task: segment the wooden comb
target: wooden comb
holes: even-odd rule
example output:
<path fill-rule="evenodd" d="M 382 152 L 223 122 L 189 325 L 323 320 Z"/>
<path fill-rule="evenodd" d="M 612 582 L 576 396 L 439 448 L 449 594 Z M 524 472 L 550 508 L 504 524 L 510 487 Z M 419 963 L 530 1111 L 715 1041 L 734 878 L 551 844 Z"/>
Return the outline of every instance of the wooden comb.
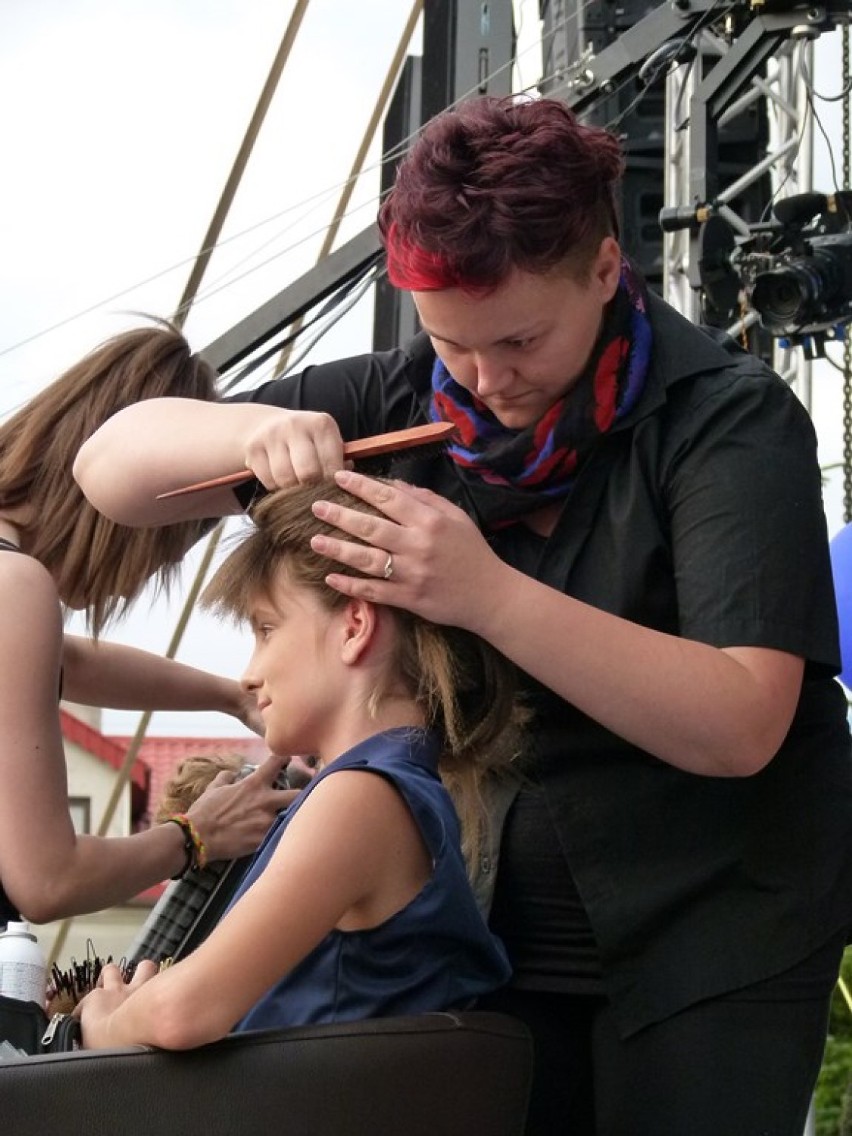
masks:
<path fill-rule="evenodd" d="M 346 459 L 354 462 L 390 453 L 442 442 L 448 440 L 455 430 L 454 423 L 438 422 L 368 437 L 344 443 L 343 452 Z M 178 488 L 157 495 L 157 500 L 181 496 L 216 487 L 240 484 L 256 476 L 252 471 L 246 469 Z"/>

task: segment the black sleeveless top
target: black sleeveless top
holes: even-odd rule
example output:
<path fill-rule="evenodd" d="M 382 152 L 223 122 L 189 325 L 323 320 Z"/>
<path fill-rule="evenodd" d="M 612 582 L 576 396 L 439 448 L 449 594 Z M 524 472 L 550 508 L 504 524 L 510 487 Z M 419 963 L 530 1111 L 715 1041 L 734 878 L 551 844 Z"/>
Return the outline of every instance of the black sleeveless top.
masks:
<path fill-rule="evenodd" d="M 0 881 L 0 929 L 4 929 L 10 920 L 17 921 L 21 918 L 20 914 L 8 898 Z M 0 550 L 20 551 L 13 543 L 0 537 Z"/>

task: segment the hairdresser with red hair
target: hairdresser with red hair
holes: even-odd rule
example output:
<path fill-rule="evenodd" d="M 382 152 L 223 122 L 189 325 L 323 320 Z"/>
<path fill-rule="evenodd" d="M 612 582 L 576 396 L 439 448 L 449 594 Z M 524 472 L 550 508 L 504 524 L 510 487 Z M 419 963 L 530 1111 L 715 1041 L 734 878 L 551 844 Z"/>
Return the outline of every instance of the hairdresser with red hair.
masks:
<path fill-rule="evenodd" d="M 315 550 L 370 574 L 368 581 L 331 572 L 328 582 L 346 594 L 398 606 L 478 633 L 519 665 L 537 720 L 519 783 L 494 787 L 494 855 L 484 858 L 479 885 L 494 885 L 490 924 L 505 940 L 515 972 L 510 985 L 487 1002 L 529 1021 L 536 1038 L 537 1072 L 528 1131 L 536 1136 L 801 1136 L 823 1049 L 829 1003 L 852 915 L 852 770 L 830 569 L 814 430 L 802 406 L 780 378 L 721 333 L 693 326 L 652 294 L 618 245 L 614 203 L 624 161 L 616 140 L 604 130 L 582 126 L 559 101 L 472 100 L 430 121 L 404 161 L 380 214 L 391 282 L 412 294 L 424 332 L 398 349 L 310 368 L 224 405 L 145 402 L 114 417 L 80 451 L 76 475 L 97 507 L 127 524 L 153 524 L 241 510 L 259 485 L 154 503 L 156 492 L 247 466 L 268 489 L 337 472 L 341 486 L 383 510 L 382 520 L 319 501 L 313 508 L 341 534 L 313 538 Z M 454 422 L 458 438 L 443 455 L 407 460 L 397 474 L 419 488 L 387 486 L 343 469 L 342 441 L 432 419 Z"/>

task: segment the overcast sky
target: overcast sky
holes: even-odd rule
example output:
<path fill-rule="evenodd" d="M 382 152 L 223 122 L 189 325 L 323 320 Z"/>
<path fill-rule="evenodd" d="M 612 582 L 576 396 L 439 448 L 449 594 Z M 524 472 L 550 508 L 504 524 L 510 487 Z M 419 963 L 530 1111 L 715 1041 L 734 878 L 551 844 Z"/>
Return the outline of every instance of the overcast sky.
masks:
<path fill-rule="evenodd" d="M 170 315 L 176 305 L 237 153 L 294 6 L 287 0 L 26 0 L 0 0 L 0 151 L 4 156 L 0 201 L 0 414 L 4 417 L 76 358 L 113 333 L 139 322 L 136 312 Z M 312 0 L 225 226 L 222 248 L 214 257 L 186 330 L 194 348 L 203 347 L 311 266 L 355 155 L 411 8 L 405 0 L 371 0 L 355 5 L 336 0 Z M 238 675 L 249 651 L 246 635 L 195 615 L 179 653 L 180 659 Z M 137 614 L 111 630 L 109 637 L 164 651 L 180 605 L 158 604 L 152 617 L 143 598 Z M 325 349 L 331 356 L 370 349 L 369 305 L 348 317 Z M 241 729 L 229 719 L 156 715 L 151 729 L 228 733 Z M 376 175 L 356 193 L 340 242 L 366 226 L 375 216 Z M 104 727 L 117 731 L 132 730 L 135 718 L 108 714 Z"/>
<path fill-rule="evenodd" d="M 0 150 L 4 158 L 0 192 L 0 419 L 105 337 L 139 322 L 135 313 L 172 314 L 236 155 L 293 8 L 287 0 L 0 0 Z M 312 266 L 410 10 L 409 0 L 312 0 L 298 36 L 186 331 L 194 347 L 201 348 Z M 249 653 L 246 635 L 195 614 L 177 657 L 237 676 Z M 164 652 L 181 605 L 142 599 L 135 614 L 110 631 L 110 637 Z M 830 375 L 819 383 L 817 407 L 823 463 L 840 459 L 840 381 Z M 342 322 L 314 357 L 331 357 L 370 349 L 370 300 L 366 300 Z M 153 733 L 235 733 L 241 728 L 222 715 L 154 715 Z M 373 172 L 358 189 L 339 243 L 360 230 L 374 218 L 378 180 Z M 820 75 L 830 94 L 840 89 L 840 34 L 820 40 Z M 839 104 L 818 104 L 836 151 L 838 170 L 842 152 Z M 538 0 L 522 0 L 522 45 L 537 31 Z M 132 732 L 135 717 L 110 713 L 104 722 L 106 732 Z M 530 83 L 538 76 L 538 55 L 528 50 L 522 59 L 521 80 Z M 832 189 L 820 138 L 815 188 Z M 836 475 L 829 488 L 833 528 L 838 527 Z M 379 155 L 375 144 L 368 164 L 374 169 Z"/>

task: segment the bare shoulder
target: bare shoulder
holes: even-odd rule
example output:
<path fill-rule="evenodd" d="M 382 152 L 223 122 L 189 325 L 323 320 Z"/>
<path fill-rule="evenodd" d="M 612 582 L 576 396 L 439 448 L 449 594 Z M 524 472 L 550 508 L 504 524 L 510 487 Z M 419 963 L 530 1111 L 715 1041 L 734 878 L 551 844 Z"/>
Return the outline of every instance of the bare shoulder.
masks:
<path fill-rule="evenodd" d="M 419 828 L 403 796 L 386 777 L 367 770 L 345 769 L 326 777 L 314 787 L 292 819 L 285 836 L 293 840 L 304 838 L 315 848 L 322 843 L 332 844 L 338 849 L 345 848 L 350 859 L 355 862 L 384 858 L 390 849 L 408 845 L 420 848 L 422 840 Z"/>
<path fill-rule="evenodd" d="M 61 612 L 59 600 L 54 582 L 50 574 L 42 564 L 29 556 L 9 552 L 0 554 L 0 610 L 5 640 L 14 639 L 20 634 L 38 640 L 44 635 L 54 636 L 57 630 L 61 633 Z"/>
<path fill-rule="evenodd" d="M 48 571 L 39 561 L 28 555 L 5 549 L 0 552 L 0 579 L 11 582 L 18 581 L 25 582 L 32 586 L 48 586 L 53 587 L 52 579 Z"/>
<path fill-rule="evenodd" d="M 387 778 L 367 769 L 345 769 L 327 776 L 313 788 L 291 820 L 277 851 L 282 868 L 288 870 L 296 862 L 310 868 L 310 878 L 332 881 L 337 899 L 336 924 L 341 930 L 356 930 L 376 926 L 410 902 L 424 886 L 432 870 L 432 858 L 419 826 L 402 795 Z"/>
<path fill-rule="evenodd" d="M 326 776 L 311 791 L 300 810 L 293 819 L 294 824 L 300 815 L 335 813 L 345 814 L 357 821 L 360 810 L 365 810 L 372 826 L 380 816 L 391 818 L 395 813 L 410 817 L 410 812 L 402 796 L 389 779 L 382 775 L 368 769 L 344 769 Z"/>

